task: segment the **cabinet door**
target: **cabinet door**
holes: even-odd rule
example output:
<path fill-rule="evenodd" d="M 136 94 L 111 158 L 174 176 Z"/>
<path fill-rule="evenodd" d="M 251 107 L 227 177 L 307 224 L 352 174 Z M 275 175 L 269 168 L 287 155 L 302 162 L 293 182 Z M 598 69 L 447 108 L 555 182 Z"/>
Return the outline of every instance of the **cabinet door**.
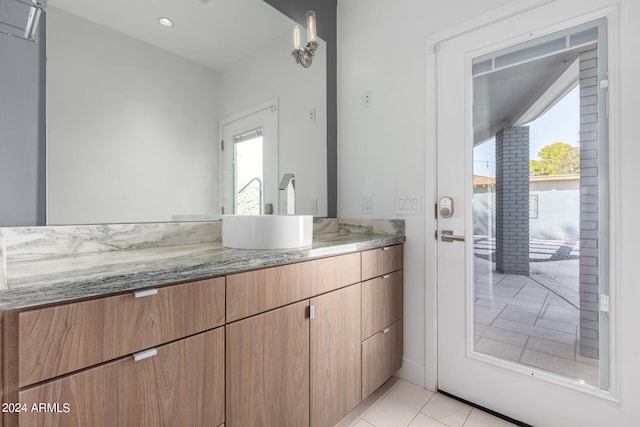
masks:
<path fill-rule="evenodd" d="M 403 244 L 374 249 L 362 252 L 362 273 L 361 280 L 366 280 L 399 270 L 403 268 Z"/>
<path fill-rule="evenodd" d="M 25 404 L 28 411 L 19 414 L 20 426 L 46 427 L 51 426 L 105 427 L 120 426 L 217 426 L 224 423 L 224 328 L 219 328 L 156 348 L 156 355 L 137 361 L 132 357 L 128 357 L 20 391 L 19 396 L 20 402 Z"/>
<path fill-rule="evenodd" d="M 361 402 L 361 284 L 356 284 L 312 299 L 311 304 L 315 317 L 310 321 L 311 340 L 311 427 L 332 427 Z"/>
<path fill-rule="evenodd" d="M 309 337 L 308 300 L 291 305 L 233 323 L 226 326 L 227 335 L 226 358 L 227 362 L 226 379 L 226 427 L 273 427 L 303 427 L 309 425 Z"/>
<path fill-rule="evenodd" d="M 400 270 L 362 283 L 362 341 L 402 318 L 403 304 L 403 271 Z"/>
<path fill-rule="evenodd" d="M 225 278 L 216 278 L 157 288 L 157 293 L 142 298 L 138 292 L 134 292 L 24 311 L 18 314 L 19 342 L 19 386 L 23 387 L 104 362 L 221 326 L 225 323 Z"/>
<path fill-rule="evenodd" d="M 402 365 L 402 350 L 403 346 L 402 337 L 402 321 L 400 320 L 371 337 L 362 343 L 362 399 L 366 398 L 392 376 Z"/>

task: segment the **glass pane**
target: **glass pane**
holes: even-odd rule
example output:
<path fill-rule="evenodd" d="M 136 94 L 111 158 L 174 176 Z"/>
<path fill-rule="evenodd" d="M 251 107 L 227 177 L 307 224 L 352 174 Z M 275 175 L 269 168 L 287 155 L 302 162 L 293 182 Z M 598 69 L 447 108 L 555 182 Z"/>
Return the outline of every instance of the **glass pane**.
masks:
<path fill-rule="evenodd" d="M 241 215 L 257 215 L 263 213 L 263 184 L 264 180 L 263 171 L 263 139 L 261 130 L 256 130 L 234 137 L 234 176 L 235 188 L 234 195 L 235 213 Z"/>
<path fill-rule="evenodd" d="M 606 388 L 606 381 L 601 382 L 600 363 L 606 363 L 607 355 L 601 355 L 600 334 L 602 319 L 598 303 L 605 255 L 601 250 L 599 230 L 604 229 L 604 212 L 598 201 L 598 194 L 603 191 L 599 177 L 599 160 L 604 154 L 599 142 L 599 118 L 597 44 L 593 43 L 474 77 L 473 219 L 474 235 L 474 351 Z"/>

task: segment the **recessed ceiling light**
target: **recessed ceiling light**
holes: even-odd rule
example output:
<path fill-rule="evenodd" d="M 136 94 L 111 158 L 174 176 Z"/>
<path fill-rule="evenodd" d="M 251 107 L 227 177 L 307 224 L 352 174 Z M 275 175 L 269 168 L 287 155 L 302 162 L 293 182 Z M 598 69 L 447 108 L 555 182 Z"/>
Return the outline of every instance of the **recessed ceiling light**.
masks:
<path fill-rule="evenodd" d="M 166 27 L 171 27 L 175 24 L 174 23 L 170 18 L 164 17 L 159 17 L 158 20 L 159 24 Z"/>

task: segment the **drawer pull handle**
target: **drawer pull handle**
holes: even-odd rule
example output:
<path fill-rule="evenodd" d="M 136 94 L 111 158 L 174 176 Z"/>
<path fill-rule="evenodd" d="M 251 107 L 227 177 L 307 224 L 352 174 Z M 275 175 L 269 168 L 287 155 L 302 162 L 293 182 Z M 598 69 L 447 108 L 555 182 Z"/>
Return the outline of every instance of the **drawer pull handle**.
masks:
<path fill-rule="evenodd" d="M 140 298 L 155 295 L 159 292 L 156 288 L 150 288 L 148 289 L 141 290 L 135 291 L 133 291 L 135 299 L 136 298 Z"/>
<path fill-rule="evenodd" d="M 384 334 L 388 333 L 390 330 L 390 328 L 388 327 L 384 329 L 383 329 L 382 333 L 383 331 L 383 335 Z"/>
<path fill-rule="evenodd" d="M 382 276 L 382 279 L 386 279 L 390 277 L 390 274 L 386 274 Z"/>
<path fill-rule="evenodd" d="M 134 361 L 137 362 L 157 355 L 157 350 L 154 348 L 150 349 L 149 349 L 135 353 L 133 355 Z"/>
<path fill-rule="evenodd" d="M 382 250 L 385 251 L 389 250 L 391 248 L 389 247 L 383 247 Z"/>

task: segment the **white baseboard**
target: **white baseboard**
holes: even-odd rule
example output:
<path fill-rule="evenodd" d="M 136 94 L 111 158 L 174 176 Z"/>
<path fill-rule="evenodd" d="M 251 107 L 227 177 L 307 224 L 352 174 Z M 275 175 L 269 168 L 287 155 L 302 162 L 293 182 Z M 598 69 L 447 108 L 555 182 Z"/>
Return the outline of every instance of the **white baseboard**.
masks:
<path fill-rule="evenodd" d="M 425 380 L 425 367 L 409 360 L 403 358 L 403 364 L 400 370 L 395 374 L 400 378 L 411 383 L 424 388 L 426 387 Z"/>

